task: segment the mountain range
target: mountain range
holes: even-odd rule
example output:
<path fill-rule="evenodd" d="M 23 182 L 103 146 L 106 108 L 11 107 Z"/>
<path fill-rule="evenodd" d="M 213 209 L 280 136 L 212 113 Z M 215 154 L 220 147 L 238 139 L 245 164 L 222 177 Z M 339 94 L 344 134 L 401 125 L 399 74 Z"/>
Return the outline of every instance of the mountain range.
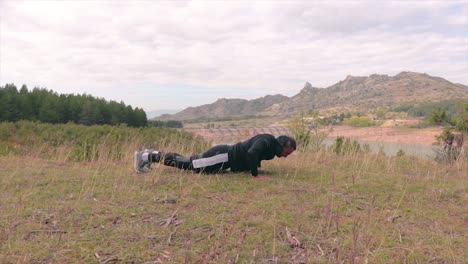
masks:
<path fill-rule="evenodd" d="M 166 114 L 174 114 L 179 112 L 183 110 L 180 109 L 158 109 L 160 110 L 146 111 L 147 118 L 150 119 Z"/>
<path fill-rule="evenodd" d="M 468 98 L 468 86 L 451 82 L 439 77 L 434 77 L 424 73 L 410 72 L 405 71 L 393 76 L 375 74 L 368 76 L 353 76 L 349 75 L 343 80 L 326 88 L 313 87 L 308 81 L 296 96 L 289 97 L 282 95 L 269 95 L 252 100 L 238 99 L 228 99 L 222 98 L 211 104 L 187 108 L 177 113 L 170 115 L 164 115 L 154 118 L 161 120 L 182 120 L 207 119 L 240 116 L 285 116 L 297 113 L 302 110 L 357 110 L 361 111 L 369 109 L 394 107 L 402 103 L 407 102 L 439 101 L 449 99 Z"/>

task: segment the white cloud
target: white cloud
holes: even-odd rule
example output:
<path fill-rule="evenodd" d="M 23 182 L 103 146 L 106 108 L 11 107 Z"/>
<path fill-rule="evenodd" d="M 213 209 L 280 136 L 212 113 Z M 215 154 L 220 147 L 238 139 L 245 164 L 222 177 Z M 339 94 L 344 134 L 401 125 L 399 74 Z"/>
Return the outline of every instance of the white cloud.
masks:
<path fill-rule="evenodd" d="M 161 2 L 137 1 L 2 1 L 0 5 L 0 85 L 11 82 L 46 87 L 62 93 L 87 93 L 132 104 L 149 110 L 161 108 L 179 108 L 209 103 L 221 97 L 254 98 L 268 94 L 281 93 L 289 96 L 297 93 L 306 80 L 319 87 L 332 85 L 347 75 L 394 74 L 404 70 L 412 70 L 442 77 L 454 82 L 468 84 L 467 39 L 467 3 L 463 1 L 403 1 L 386 2 L 364 1 L 331 1 L 327 2 L 297 1 L 222 2 L 218 1 Z"/>

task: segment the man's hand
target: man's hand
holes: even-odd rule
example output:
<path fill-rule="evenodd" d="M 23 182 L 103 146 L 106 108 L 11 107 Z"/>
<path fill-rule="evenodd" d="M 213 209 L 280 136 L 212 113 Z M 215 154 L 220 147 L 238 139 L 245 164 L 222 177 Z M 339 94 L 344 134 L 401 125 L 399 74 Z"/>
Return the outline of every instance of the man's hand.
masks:
<path fill-rule="evenodd" d="M 260 174 L 254 177 L 254 179 L 258 181 L 266 181 L 271 180 L 271 177 L 264 175 L 260 175 Z"/>

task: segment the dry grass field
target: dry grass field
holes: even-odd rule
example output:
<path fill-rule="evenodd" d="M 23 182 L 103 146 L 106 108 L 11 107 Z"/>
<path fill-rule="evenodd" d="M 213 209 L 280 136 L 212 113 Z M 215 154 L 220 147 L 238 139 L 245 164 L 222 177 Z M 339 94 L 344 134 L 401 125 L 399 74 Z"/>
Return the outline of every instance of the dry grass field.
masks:
<path fill-rule="evenodd" d="M 67 161 L 60 155 L 45 158 L 41 155 L 9 155 L 0 157 L 0 263 L 466 263 L 468 239 L 467 163 L 462 161 L 450 166 L 408 156 L 395 157 L 367 154 L 338 155 L 325 151 L 314 153 L 297 152 L 286 159 L 276 159 L 263 164 L 272 180 L 258 181 L 246 174 L 201 175 L 156 165 L 148 174 L 136 175 L 132 169 L 133 146 L 127 146 L 121 160 Z"/>

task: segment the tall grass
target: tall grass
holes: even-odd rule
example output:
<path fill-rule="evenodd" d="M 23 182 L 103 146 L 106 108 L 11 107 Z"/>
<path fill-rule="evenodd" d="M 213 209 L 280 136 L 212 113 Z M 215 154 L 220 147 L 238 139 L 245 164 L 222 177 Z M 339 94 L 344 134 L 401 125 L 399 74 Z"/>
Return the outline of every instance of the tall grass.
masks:
<path fill-rule="evenodd" d="M 0 155 L 23 155 L 27 157 L 36 157 L 58 159 L 65 161 L 122 161 L 129 158 L 128 154 L 135 150 L 146 148 L 175 151 L 185 153 L 192 151 L 203 151 L 209 144 L 200 138 L 195 138 L 192 134 L 172 129 L 160 128 L 132 128 L 125 126 L 111 126 L 107 125 L 99 126 L 88 126 L 73 124 L 48 124 L 26 121 L 21 121 L 16 123 L 0 122 Z"/>

